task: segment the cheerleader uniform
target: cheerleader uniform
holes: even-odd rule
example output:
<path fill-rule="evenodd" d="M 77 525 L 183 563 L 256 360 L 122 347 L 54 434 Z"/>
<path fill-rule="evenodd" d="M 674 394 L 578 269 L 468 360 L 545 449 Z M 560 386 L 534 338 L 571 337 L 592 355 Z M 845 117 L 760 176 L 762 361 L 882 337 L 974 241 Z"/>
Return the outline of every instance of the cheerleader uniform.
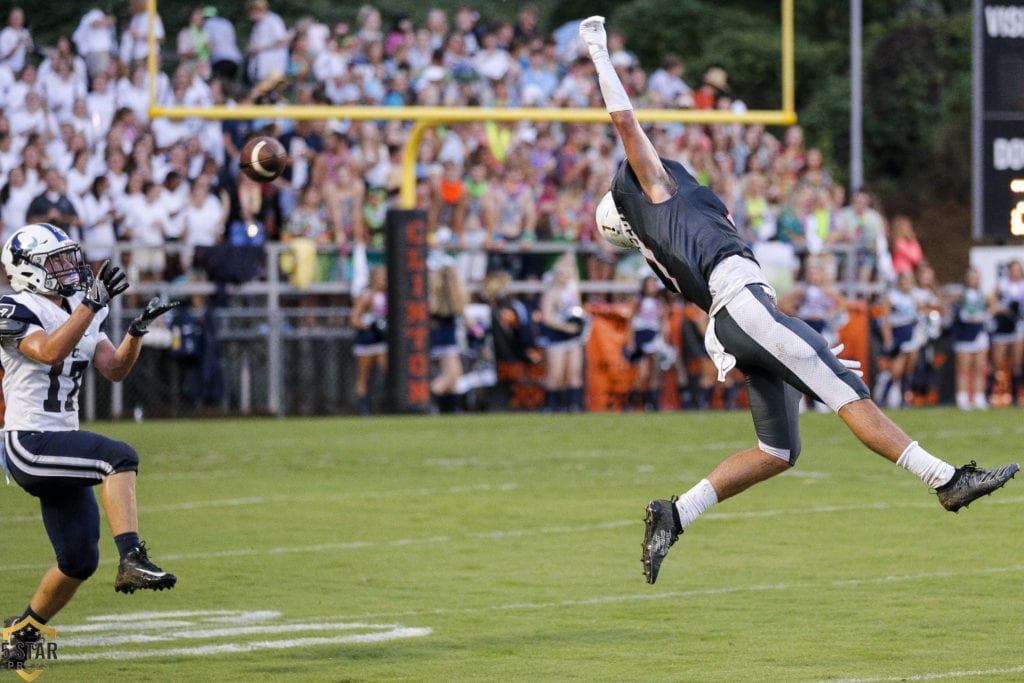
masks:
<path fill-rule="evenodd" d="M 363 327 L 357 331 L 356 337 L 353 347 L 354 356 L 365 356 L 374 355 L 386 352 L 387 348 L 386 331 L 387 305 L 387 295 L 383 292 L 373 292 L 370 309 L 362 314 L 360 321 Z"/>
<path fill-rule="evenodd" d="M 892 330 L 892 346 L 886 350 L 888 356 L 893 359 L 902 353 L 908 353 L 919 349 L 919 339 L 914 336 L 918 321 L 917 301 L 913 293 L 906 293 L 899 290 L 892 290 L 889 294 L 891 307 L 890 316 L 890 323 Z"/>
<path fill-rule="evenodd" d="M 988 312 L 988 302 L 979 290 L 966 288 L 956 305 L 956 318 L 954 326 L 954 351 L 959 352 L 966 352 L 970 353 L 987 351 L 989 347 L 989 336 L 986 328 L 990 320 L 990 316 Z"/>
<path fill-rule="evenodd" d="M 1000 280 L 998 287 L 999 295 L 998 305 L 1002 310 L 996 314 L 994 318 L 995 328 L 991 338 L 993 342 L 1010 343 L 1024 339 L 1024 327 L 1021 315 L 1024 311 L 1024 280 L 1014 281 L 1005 278 Z"/>

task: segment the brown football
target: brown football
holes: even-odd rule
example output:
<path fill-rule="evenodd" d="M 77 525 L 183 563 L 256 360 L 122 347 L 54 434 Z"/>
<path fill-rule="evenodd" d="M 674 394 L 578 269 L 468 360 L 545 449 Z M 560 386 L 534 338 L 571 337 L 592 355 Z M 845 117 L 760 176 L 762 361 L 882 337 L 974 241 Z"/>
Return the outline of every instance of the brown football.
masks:
<path fill-rule="evenodd" d="M 269 182 L 280 176 L 286 167 L 288 158 L 287 153 L 282 144 L 273 137 L 263 136 L 257 136 L 248 140 L 243 147 L 239 159 L 240 170 L 253 180 L 260 182 Z"/>

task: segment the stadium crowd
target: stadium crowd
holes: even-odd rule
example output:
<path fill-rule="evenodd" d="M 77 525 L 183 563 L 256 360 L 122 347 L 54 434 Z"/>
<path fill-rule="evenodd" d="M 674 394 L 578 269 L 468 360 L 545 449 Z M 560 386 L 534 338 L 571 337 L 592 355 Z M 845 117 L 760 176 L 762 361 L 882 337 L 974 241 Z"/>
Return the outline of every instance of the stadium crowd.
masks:
<path fill-rule="evenodd" d="M 11 8 L 0 36 L 0 214 L 4 239 L 25 223 L 50 221 L 81 241 L 93 266 L 112 256 L 116 242 L 130 244 L 130 273 L 142 282 L 215 277 L 208 254 L 215 245 L 304 240 L 319 250 L 314 280 L 351 280 L 368 251 L 370 267 L 384 246 L 384 215 L 396 203 L 401 177 L 400 156 L 411 125 L 398 121 L 149 119 L 148 16 L 146 0 L 132 0 L 129 18 L 92 9 L 50 48 L 35 45 L 22 7 Z M 725 200 L 742 236 L 791 277 L 784 304 L 828 335 L 842 326 L 848 299 L 860 299 L 878 310 L 875 328 L 883 353 L 875 396 L 892 408 L 910 401 L 930 348 L 944 331 L 957 336 L 957 404 L 966 409 L 987 407 L 998 368 L 1004 368 L 1011 399 L 1016 404 L 1024 347 L 1020 317 L 1024 286 L 1018 263 L 1001 278 L 997 292 L 980 293 L 971 273 L 954 296 L 939 288 L 908 217 L 885 217 L 864 187 L 847 196 L 843 186 L 833 181 L 821 150 L 806 145 L 799 125 L 777 132 L 758 124 L 651 125 L 650 138 Z M 153 16 L 154 33 L 164 62 L 154 87 L 159 104 L 193 107 L 266 103 L 402 106 L 419 105 L 582 108 L 603 106 L 592 67 L 574 27 L 541 31 L 536 8 L 524 4 L 515 21 L 488 21 L 467 5 L 453 12 L 431 9 L 421 25 L 402 15 L 385 19 L 378 7 L 363 5 L 352 24 L 304 17 L 289 27 L 265 0 L 248 1 L 249 36 L 235 34 L 236 17 L 223 17 L 216 6 L 196 6 L 184 26 L 167 28 Z M 417 206 L 427 211 L 432 248 L 472 290 L 486 291 L 486 278 L 507 273 L 513 281 L 539 280 L 559 262 L 559 254 L 530 248 L 534 242 L 560 243 L 577 256 L 579 279 L 636 283 L 639 337 L 626 348 L 632 362 L 644 364 L 628 402 L 655 406 L 656 368 L 674 365 L 652 361 L 665 324 L 640 255 L 616 249 L 599 238 L 593 212 L 623 154 L 608 125 L 487 121 L 482 111 L 481 121 L 425 130 L 416 163 Z M 720 66 L 694 76 L 679 55 L 668 55 L 650 72 L 629 49 L 622 33 L 608 36 L 612 61 L 637 107 L 745 110 Z M 262 185 L 237 172 L 238 151 L 254 133 L 276 136 L 288 150 L 291 163 L 280 179 Z M 707 406 L 710 382 L 697 370 L 686 403 Z M 594 292 L 579 303 L 621 302 L 623 298 Z M 570 371 L 559 387 L 578 393 L 579 378 Z M 682 344 L 678 356 L 700 355 L 699 343 Z M 993 331 L 991 356 L 979 333 Z M 565 289 L 568 276 L 548 276 Z"/>

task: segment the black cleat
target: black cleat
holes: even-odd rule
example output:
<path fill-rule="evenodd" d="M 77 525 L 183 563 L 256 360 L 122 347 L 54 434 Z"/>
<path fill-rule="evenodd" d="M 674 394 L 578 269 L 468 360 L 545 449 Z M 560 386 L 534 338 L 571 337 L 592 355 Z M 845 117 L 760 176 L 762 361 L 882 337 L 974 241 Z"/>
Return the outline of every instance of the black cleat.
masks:
<path fill-rule="evenodd" d="M 957 512 L 960 508 L 965 507 L 981 496 L 990 494 L 1001 487 L 1016 474 L 1020 465 L 1013 463 L 991 470 L 977 467 L 976 462 L 972 460 L 969 464 L 957 468 L 951 480 L 935 490 L 941 505 L 947 510 Z"/>
<path fill-rule="evenodd" d="M 22 645 L 39 641 L 39 633 L 32 625 L 27 625 L 19 631 L 12 632 L 0 657 L 0 670 L 15 670 L 24 669 L 28 656 L 28 650 Z M 12 616 L 4 619 L 2 628 L 8 628 L 18 623 L 23 618 L 19 616 Z"/>
<path fill-rule="evenodd" d="M 676 541 L 683 531 L 677 519 L 677 514 L 674 508 L 675 496 L 670 500 L 659 499 L 651 501 L 646 508 L 645 527 L 642 556 L 643 572 L 647 582 L 652 585 L 656 582 L 661 564 L 669 549 Z"/>
<path fill-rule="evenodd" d="M 177 580 L 175 575 L 164 571 L 149 560 L 144 541 L 140 546 L 132 549 L 121 558 L 115 584 L 115 591 L 129 593 L 142 589 L 161 590 L 173 588 Z"/>

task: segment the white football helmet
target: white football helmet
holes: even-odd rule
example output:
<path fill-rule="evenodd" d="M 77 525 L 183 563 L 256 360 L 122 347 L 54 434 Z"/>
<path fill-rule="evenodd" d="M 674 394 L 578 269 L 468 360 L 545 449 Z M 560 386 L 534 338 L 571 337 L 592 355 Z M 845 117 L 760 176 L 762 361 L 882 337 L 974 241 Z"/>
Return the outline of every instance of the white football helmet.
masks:
<path fill-rule="evenodd" d="M 26 226 L 18 230 L 9 238 L 0 254 L 0 261 L 11 286 L 16 292 L 26 291 L 63 296 L 69 296 L 75 292 L 87 290 L 93 279 L 92 271 L 84 262 L 80 246 L 61 229 L 48 223 L 39 223 Z"/>
<path fill-rule="evenodd" d="M 599 202 L 596 209 L 596 222 L 600 232 L 608 242 L 615 246 L 625 248 L 638 248 L 637 240 L 633 237 L 632 230 L 623 222 L 613 199 L 611 191 L 608 191 Z"/>

